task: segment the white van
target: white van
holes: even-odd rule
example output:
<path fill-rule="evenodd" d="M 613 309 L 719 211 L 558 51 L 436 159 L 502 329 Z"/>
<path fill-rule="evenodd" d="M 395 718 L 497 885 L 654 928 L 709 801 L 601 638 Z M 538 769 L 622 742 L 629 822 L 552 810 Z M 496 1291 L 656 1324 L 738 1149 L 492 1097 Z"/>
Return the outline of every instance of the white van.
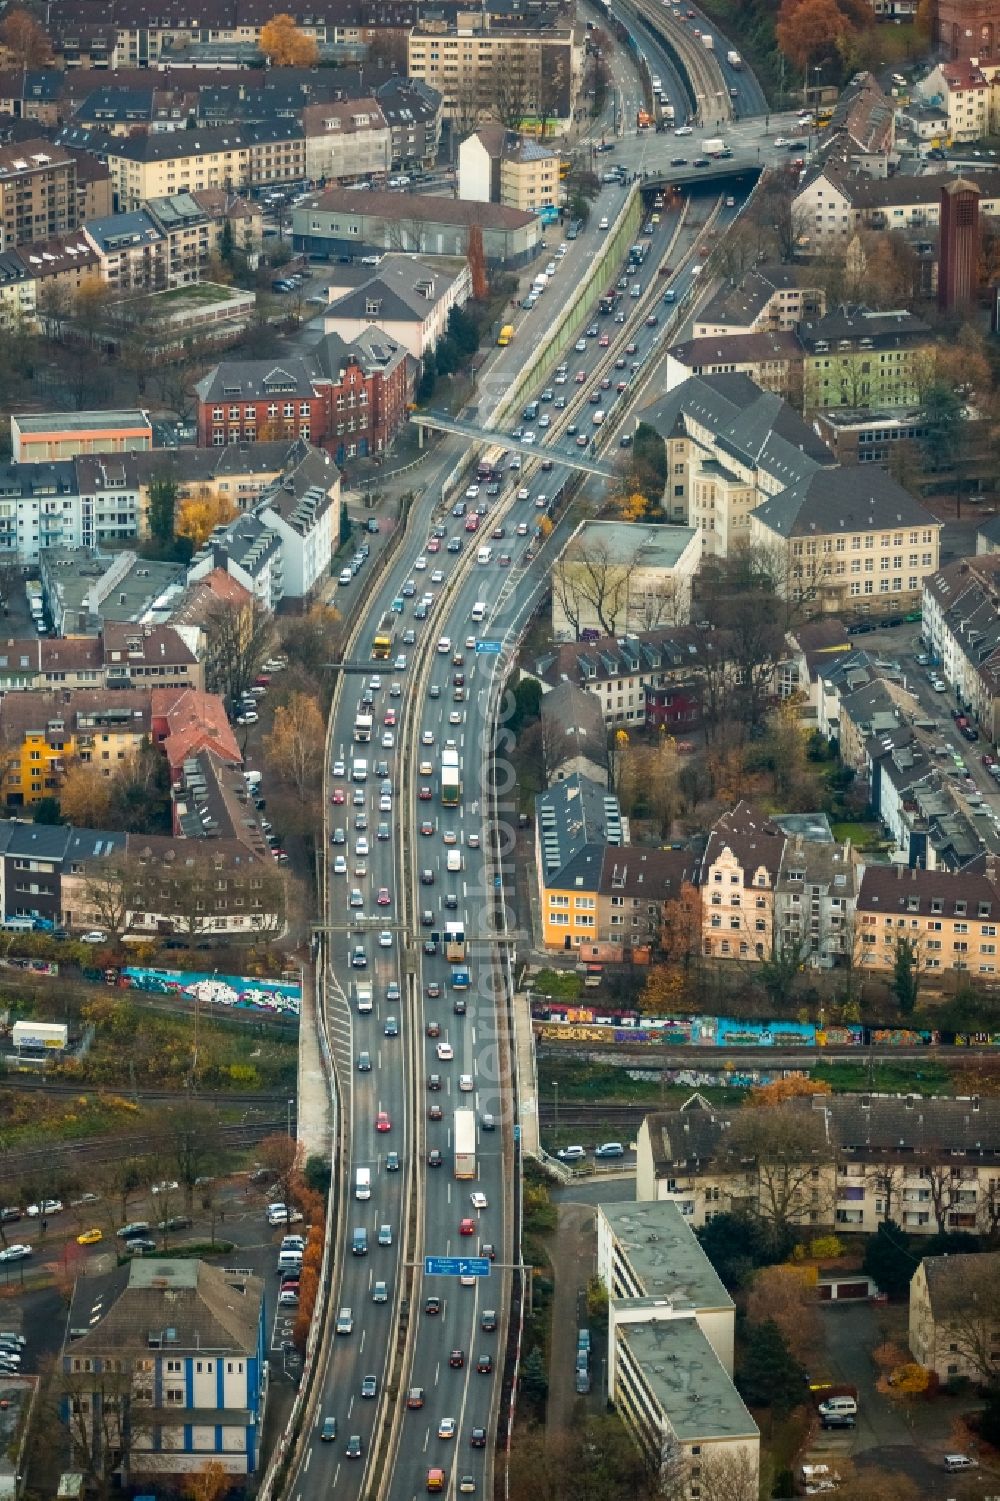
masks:
<path fill-rule="evenodd" d="M 372 985 L 368 982 L 356 982 L 356 993 L 357 1009 L 359 1014 L 371 1014 L 373 1007 Z"/>
<path fill-rule="evenodd" d="M 821 1417 L 826 1417 L 835 1415 L 844 1416 L 856 1416 L 858 1411 L 857 1400 L 849 1395 L 840 1395 L 827 1399 L 819 1404 L 818 1411 Z"/>
<path fill-rule="evenodd" d="M 303 1254 L 301 1250 L 288 1249 L 284 1249 L 279 1252 L 278 1261 L 278 1271 L 297 1269 L 301 1267 L 303 1258 Z"/>
<path fill-rule="evenodd" d="M 492 558 L 492 549 L 489 545 L 478 548 L 477 559 L 477 563 L 481 565 L 486 565 L 490 563 Z"/>
<path fill-rule="evenodd" d="M 460 851 L 454 848 L 448 850 L 446 856 L 446 870 L 449 872 L 457 872 L 461 870 L 462 866 L 462 859 Z"/>
<path fill-rule="evenodd" d="M 354 783 L 362 783 L 367 780 L 368 768 L 368 763 L 366 759 L 358 758 L 353 761 L 352 768 L 351 778 Z"/>
<path fill-rule="evenodd" d="M 487 606 L 485 602 L 477 601 L 472 608 L 471 619 L 474 622 L 480 622 L 484 620 Z"/>
<path fill-rule="evenodd" d="M 359 1200 L 368 1200 L 371 1196 L 371 1168 L 363 1167 L 356 1170 L 355 1187 L 355 1197 Z"/>

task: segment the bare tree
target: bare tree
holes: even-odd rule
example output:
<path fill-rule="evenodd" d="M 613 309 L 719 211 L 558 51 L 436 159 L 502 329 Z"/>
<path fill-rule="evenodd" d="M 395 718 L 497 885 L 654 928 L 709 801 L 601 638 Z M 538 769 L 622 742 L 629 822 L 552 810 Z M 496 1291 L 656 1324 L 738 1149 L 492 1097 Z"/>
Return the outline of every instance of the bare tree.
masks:
<path fill-rule="evenodd" d="M 747 1174 L 753 1186 L 756 1211 L 771 1224 L 779 1240 L 788 1237 L 797 1221 L 830 1206 L 824 1202 L 824 1180 L 833 1164 L 833 1150 L 827 1135 L 822 1111 L 788 1104 L 770 1108 L 744 1108 L 734 1117 L 731 1129 L 726 1133 L 718 1155 L 719 1164 Z"/>
<path fill-rule="evenodd" d="M 256 598 L 244 604 L 221 603 L 213 611 L 207 630 L 209 648 L 206 666 L 206 685 L 208 690 L 234 702 L 249 688 L 274 644 L 274 618 Z"/>
<path fill-rule="evenodd" d="M 489 96 L 491 111 L 497 120 L 509 131 L 516 132 L 538 104 L 538 93 L 528 72 L 528 49 L 512 47 L 504 66 L 495 69 L 490 80 Z"/>
<path fill-rule="evenodd" d="M 970 1366 L 985 1386 L 993 1386 L 1000 1374 L 1000 1358 L 997 1347 L 997 1330 L 1000 1326 L 1000 1281 L 996 1273 L 996 1257 L 991 1254 L 968 1254 L 949 1257 L 948 1275 L 940 1280 L 936 1295 L 939 1302 L 935 1315 L 940 1334 L 951 1348 Z"/>
<path fill-rule="evenodd" d="M 96 861 L 89 865 L 84 881 L 83 894 L 88 914 L 102 929 L 106 929 L 111 939 L 117 942 L 133 931 L 138 913 L 134 905 L 135 893 L 135 872 L 130 861 L 123 859 Z"/>

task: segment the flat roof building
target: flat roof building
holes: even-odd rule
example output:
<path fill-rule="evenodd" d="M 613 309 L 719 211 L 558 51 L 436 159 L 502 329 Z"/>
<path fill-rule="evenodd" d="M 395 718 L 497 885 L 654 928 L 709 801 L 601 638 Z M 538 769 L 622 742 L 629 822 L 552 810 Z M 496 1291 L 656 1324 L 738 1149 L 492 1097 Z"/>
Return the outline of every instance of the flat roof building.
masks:
<path fill-rule="evenodd" d="M 153 448 L 152 426 L 148 413 L 140 409 L 125 409 L 11 415 L 12 458 L 16 461 L 41 461 L 73 458 L 84 454 L 147 451 Z"/>

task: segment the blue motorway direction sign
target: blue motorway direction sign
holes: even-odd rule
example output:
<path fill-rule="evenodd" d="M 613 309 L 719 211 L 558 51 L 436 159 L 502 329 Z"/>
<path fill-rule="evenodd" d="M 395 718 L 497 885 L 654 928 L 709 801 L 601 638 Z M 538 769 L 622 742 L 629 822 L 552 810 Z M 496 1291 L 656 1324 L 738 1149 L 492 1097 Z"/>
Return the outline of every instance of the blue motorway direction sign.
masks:
<path fill-rule="evenodd" d="M 424 1259 L 424 1275 L 429 1276 L 457 1276 L 468 1275 L 487 1278 L 490 1274 L 491 1264 L 488 1257 L 456 1257 L 427 1255 Z"/>
<path fill-rule="evenodd" d="M 501 641 L 489 639 L 481 639 L 476 642 L 475 650 L 477 655 L 482 654 L 491 654 L 495 655 L 500 654 L 502 645 Z"/>

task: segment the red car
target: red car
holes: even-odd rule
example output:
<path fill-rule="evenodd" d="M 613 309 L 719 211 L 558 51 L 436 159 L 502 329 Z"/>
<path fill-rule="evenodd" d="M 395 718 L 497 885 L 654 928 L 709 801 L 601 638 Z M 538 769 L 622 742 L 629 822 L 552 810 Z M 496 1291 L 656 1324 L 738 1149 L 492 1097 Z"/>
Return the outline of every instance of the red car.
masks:
<path fill-rule="evenodd" d="M 394 727 L 396 724 L 396 713 L 394 709 L 388 708 L 384 716 L 384 725 L 387 727 Z"/>
<path fill-rule="evenodd" d="M 610 343 L 609 335 L 605 333 L 600 336 L 599 343 L 599 347 L 604 348 L 608 348 Z"/>
<path fill-rule="evenodd" d="M 432 788 L 426 785 L 422 785 L 419 787 L 418 796 L 419 800 L 428 801 L 432 799 Z"/>
<path fill-rule="evenodd" d="M 346 795 L 344 789 L 338 787 L 333 792 L 331 800 L 334 805 L 341 805 L 345 803 L 346 799 Z"/>
<path fill-rule="evenodd" d="M 376 1131 L 380 1133 L 388 1133 L 391 1129 L 391 1123 L 388 1114 L 384 1111 L 380 1111 L 377 1116 L 376 1123 Z"/>
<path fill-rule="evenodd" d="M 449 1368 L 462 1369 L 465 1362 L 464 1351 L 460 1349 L 453 1349 L 450 1354 L 449 1359 Z"/>
<path fill-rule="evenodd" d="M 459 1233 L 463 1236 L 470 1236 L 475 1234 L 476 1230 L 476 1225 L 474 1220 L 470 1218 L 464 1218 L 460 1221 L 459 1228 Z"/>
<path fill-rule="evenodd" d="M 440 551 L 440 541 L 436 538 L 431 538 L 426 546 L 426 551 L 430 553 L 435 554 Z"/>
<path fill-rule="evenodd" d="M 574 377 L 576 384 L 583 384 L 587 378 L 586 370 L 579 370 Z"/>
<path fill-rule="evenodd" d="M 389 891 L 387 887 L 381 887 L 378 892 L 377 899 L 377 905 L 384 907 L 391 905 L 391 899 Z"/>
<path fill-rule="evenodd" d="M 477 531 L 479 526 L 479 518 L 475 515 L 470 515 L 467 519 L 465 525 L 465 530 L 468 532 L 473 533 Z"/>

